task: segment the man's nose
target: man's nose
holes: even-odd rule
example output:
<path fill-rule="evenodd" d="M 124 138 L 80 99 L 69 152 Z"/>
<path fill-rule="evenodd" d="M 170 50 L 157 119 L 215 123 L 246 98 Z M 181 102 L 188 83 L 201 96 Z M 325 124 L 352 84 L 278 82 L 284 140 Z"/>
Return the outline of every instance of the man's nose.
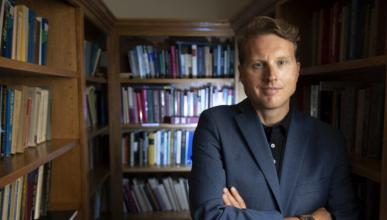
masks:
<path fill-rule="evenodd" d="M 269 81 L 276 81 L 278 77 L 278 70 L 274 65 L 268 64 L 265 73 L 265 79 Z"/>

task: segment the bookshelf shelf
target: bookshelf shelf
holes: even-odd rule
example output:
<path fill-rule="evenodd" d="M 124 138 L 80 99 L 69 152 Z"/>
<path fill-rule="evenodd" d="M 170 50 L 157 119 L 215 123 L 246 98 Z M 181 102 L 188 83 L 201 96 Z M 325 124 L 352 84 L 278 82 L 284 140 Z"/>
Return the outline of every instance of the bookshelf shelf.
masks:
<path fill-rule="evenodd" d="M 194 83 L 203 84 L 210 83 L 215 84 L 234 83 L 234 78 L 177 78 L 173 78 L 153 79 L 136 79 L 120 78 L 120 82 L 123 84 L 190 84 Z"/>
<path fill-rule="evenodd" d="M 123 166 L 123 172 L 126 173 L 179 173 L 190 172 L 191 170 L 191 166 L 143 166 L 141 167 L 137 166 L 133 167 L 129 166 Z"/>
<path fill-rule="evenodd" d="M 383 56 L 379 56 L 361 59 L 345 61 L 331 64 L 315 66 L 302 68 L 301 71 L 301 75 L 304 76 L 323 74 L 342 72 L 350 71 L 355 70 L 373 68 L 382 67 L 386 64 L 387 60 L 387 56 L 385 55 Z"/>
<path fill-rule="evenodd" d="M 352 172 L 356 174 L 367 178 L 379 183 L 381 180 L 381 161 L 377 160 L 362 158 L 358 156 L 351 156 L 351 166 Z"/>
<path fill-rule="evenodd" d="M 106 78 L 100 77 L 93 77 L 87 76 L 86 78 L 86 82 L 93 83 L 97 83 L 106 84 L 107 82 Z"/>
<path fill-rule="evenodd" d="M 74 210 L 69 210 L 67 211 L 49 211 L 46 216 L 39 218 L 39 220 L 71 220 L 76 219 L 77 215 L 78 215 L 78 211 Z"/>
<path fill-rule="evenodd" d="M 151 123 L 147 124 L 128 124 L 122 125 L 122 129 L 125 130 L 133 130 L 140 129 L 144 130 L 151 129 L 195 129 L 197 125 L 198 124 L 174 124 L 156 123 Z"/>
<path fill-rule="evenodd" d="M 110 175 L 110 171 L 108 167 L 106 167 L 100 166 L 102 167 L 98 167 L 91 171 L 90 171 L 89 175 L 90 185 L 89 187 L 90 191 L 89 196 L 92 197 L 98 189 L 99 188 L 104 184 L 109 177 Z"/>
<path fill-rule="evenodd" d="M 96 137 L 97 136 L 105 134 L 108 134 L 108 126 L 105 126 L 101 128 L 90 129 L 88 132 L 88 138 L 91 139 Z"/>
<path fill-rule="evenodd" d="M 55 68 L 50 67 L 41 65 L 33 64 L 10 59 L 2 57 L 0 57 L 0 69 L 1 75 L 6 75 L 4 74 L 15 76 L 15 75 L 24 76 L 49 76 L 58 77 L 75 78 L 76 76 L 75 72 L 67 70 Z"/>
<path fill-rule="evenodd" d="M 73 139 L 56 139 L 43 143 L 35 147 L 26 149 L 24 153 L 14 155 L 10 157 L 3 159 L 0 165 L 0 188 L 10 183 L 19 177 L 27 174 L 37 168 L 41 165 L 46 163 L 64 154 L 74 148 L 77 144 L 77 140 Z"/>
<path fill-rule="evenodd" d="M 180 212 L 159 212 L 149 213 L 135 214 L 131 214 L 127 215 L 125 219 L 129 220 L 149 220 L 153 219 L 166 220 L 191 220 L 190 215 L 188 211 L 184 211 Z"/>

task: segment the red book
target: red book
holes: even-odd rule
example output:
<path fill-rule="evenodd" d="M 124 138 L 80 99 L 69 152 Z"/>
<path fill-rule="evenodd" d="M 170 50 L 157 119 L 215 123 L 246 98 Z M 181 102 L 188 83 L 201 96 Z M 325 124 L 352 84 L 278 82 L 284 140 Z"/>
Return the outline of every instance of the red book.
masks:
<path fill-rule="evenodd" d="M 171 45 L 170 50 L 170 65 L 172 72 L 171 71 L 172 75 L 172 78 L 176 78 L 177 76 L 176 54 L 176 50 L 175 45 Z"/>
<path fill-rule="evenodd" d="M 142 94 L 139 92 L 135 92 L 136 94 L 136 100 L 138 112 L 138 121 L 139 123 L 143 123 L 144 122 L 143 118 L 144 112 L 143 114 L 142 103 Z"/>

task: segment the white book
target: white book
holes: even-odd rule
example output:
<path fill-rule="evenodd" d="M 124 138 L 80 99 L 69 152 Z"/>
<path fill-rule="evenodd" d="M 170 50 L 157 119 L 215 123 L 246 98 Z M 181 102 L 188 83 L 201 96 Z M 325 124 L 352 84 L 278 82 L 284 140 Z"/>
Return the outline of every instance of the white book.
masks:
<path fill-rule="evenodd" d="M 14 89 L 14 102 L 13 113 L 13 117 L 12 122 L 13 120 L 12 136 L 12 140 L 11 153 L 14 154 L 17 152 L 20 152 L 17 144 L 18 144 L 17 140 L 18 136 L 18 134 L 23 127 L 20 127 L 21 113 L 22 95 L 22 91 L 18 89 Z"/>
<path fill-rule="evenodd" d="M 41 100 L 41 96 L 40 94 L 41 88 L 37 87 L 34 87 L 33 89 L 32 104 L 31 115 L 31 119 L 29 133 L 28 142 L 28 146 L 36 146 L 37 125 L 38 123 L 39 105 Z"/>
<path fill-rule="evenodd" d="M 163 178 L 162 181 L 168 198 L 171 204 L 173 212 L 174 211 L 178 211 L 178 210 L 177 206 L 176 201 L 172 193 L 172 188 L 170 186 L 167 178 Z"/>
<path fill-rule="evenodd" d="M 192 56 L 192 75 L 195 79 L 197 77 L 198 73 L 197 65 L 198 65 L 197 53 L 198 49 L 197 51 L 197 46 L 196 44 L 192 44 L 191 46 Z"/>
<path fill-rule="evenodd" d="M 171 177 L 169 177 L 167 178 L 169 186 L 171 190 L 173 198 L 176 204 L 177 210 L 177 211 L 181 211 L 182 209 L 182 208 L 179 202 L 178 201 L 177 194 L 175 190 L 174 183 L 174 182 Z"/>
<path fill-rule="evenodd" d="M 38 176 L 36 190 L 35 202 L 34 211 L 34 219 L 39 219 L 40 215 L 40 211 L 42 198 L 43 185 L 44 171 L 44 165 L 41 165 L 38 170 Z"/>
<path fill-rule="evenodd" d="M 133 178 L 133 183 L 132 188 L 134 192 L 135 197 L 138 202 L 140 208 L 140 212 L 143 213 L 143 212 L 147 212 L 147 208 L 144 200 L 141 194 L 139 187 L 139 185 L 138 185 L 136 180 L 134 179 Z"/>
<path fill-rule="evenodd" d="M 23 191 L 24 181 L 24 176 L 18 178 L 17 183 L 17 202 L 15 211 L 16 213 L 16 218 L 14 219 L 19 220 L 21 217 L 22 211 L 25 211 L 23 210 L 22 209 L 22 203 Z"/>
<path fill-rule="evenodd" d="M 179 178 L 179 182 L 181 193 L 180 191 L 182 199 L 183 200 L 184 208 L 185 210 L 189 210 L 188 196 L 187 195 L 185 188 L 184 183 L 182 178 Z"/>
<path fill-rule="evenodd" d="M 127 107 L 128 114 L 128 123 L 135 123 L 135 121 L 131 121 L 130 119 L 132 118 L 133 120 L 136 116 L 134 114 L 134 107 L 135 109 L 134 103 L 136 100 L 134 98 L 134 91 L 132 87 L 127 87 L 127 92 L 128 108 Z M 130 111 L 131 110 L 133 111 Z"/>
<path fill-rule="evenodd" d="M 178 203 L 181 208 L 181 210 L 186 210 L 184 199 L 182 193 L 182 191 L 180 187 L 179 183 L 175 182 L 174 185 L 173 184 L 177 197 Z"/>
<path fill-rule="evenodd" d="M 145 194 L 144 184 L 142 183 L 140 184 L 139 185 L 140 192 L 142 196 L 142 197 L 144 200 L 146 208 L 146 210 L 151 212 L 155 211 L 152 207 L 148 197 L 146 193 Z"/>
<path fill-rule="evenodd" d="M 36 143 L 38 144 L 42 143 L 43 138 L 42 136 L 43 124 L 43 120 L 42 120 L 44 112 L 44 101 L 43 92 L 41 88 L 38 92 L 37 90 L 38 96 L 40 96 L 38 105 L 38 110 L 37 116 L 38 114 L 37 122 L 37 126 L 36 131 L 37 129 L 36 138 Z"/>
<path fill-rule="evenodd" d="M 157 189 L 160 193 L 160 195 L 165 205 L 166 209 L 166 210 L 171 211 L 169 210 L 173 210 L 172 204 L 168 197 L 167 193 L 164 186 L 162 185 L 164 184 L 159 184 L 157 187 Z"/>
<path fill-rule="evenodd" d="M 43 105 L 43 110 L 42 127 L 42 142 L 45 142 L 47 139 L 47 130 L 48 124 L 47 126 L 48 121 L 48 117 L 49 111 L 48 113 L 49 97 L 49 91 L 45 89 L 42 89 Z"/>
<path fill-rule="evenodd" d="M 10 193 L 11 188 L 11 184 L 9 184 L 4 187 L 3 198 L 2 216 L 2 218 L 0 218 L 5 220 L 8 219 L 9 211 L 8 213 L 9 207 L 9 206 L 11 191 Z"/>
<path fill-rule="evenodd" d="M 178 165 L 182 164 L 181 163 L 181 142 L 182 134 L 182 130 L 176 130 L 176 141 L 175 139 L 176 147 L 176 159 L 175 163 Z"/>
<path fill-rule="evenodd" d="M 127 91 L 125 87 L 123 87 L 121 88 L 122 92 L 122 119 L 124 124 L 125 124 L 129 123 L 129 119 L 128 112 L 129 114 L 128 108 L 129 110 L 128 103 L 128 95 Z"/>

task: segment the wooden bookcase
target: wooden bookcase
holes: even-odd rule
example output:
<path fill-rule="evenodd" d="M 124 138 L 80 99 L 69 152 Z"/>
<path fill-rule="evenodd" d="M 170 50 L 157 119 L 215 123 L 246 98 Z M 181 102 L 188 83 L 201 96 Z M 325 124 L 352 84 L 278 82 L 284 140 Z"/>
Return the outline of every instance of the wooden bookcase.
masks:
<path fill-rule="evenodd" d="M 367 1 L 357 9 L 353 6 L 362 1 L 321 1 L 285 0 L 276 2 L 275 16 L 296 25 L 300 28 L 301 39 L 299 49 L 301 65 L 301 73 L 298 87 L 297 96 L 303 97 L 304 89 L 311 85 L 320 85 L 320 92 L 324 90 L 321 85 L 331 85 L 335 83 L 346 89 L 356 84 L 361 84 L 361 90 L 376 84 L 384 87 L 380 93 L 372 93 L 364 99 L 374 100 L 381 95 L 385 101 L 379 106 L 385 110 L 379 109 L 383 120 L 379 122 L 381 131 L 371 121 L 369 127 L 365 126 L 363 131 L 358 132 L 359 127 L 353 128 L 356 136 L 361 135 L 365 137 L 372 132 L 381 132 L 380 146 L 372 146 L 363 139 L 347 138 L 347 142 L 355 146 L 348 146 L 352 172 L 355 183 L 360 180 L 365 182 L 367 186 L 365 200 L 361 203 L 363 215 L 363 219 L 387 219 L 387 199 L 386 195 L 387 187 L 387 148 L 386 144 L 387 136 L 387 117 L 385 96 L 386 92 L 387 56 L 386 29 L 387 24 L 383 15 L 387 9 L 385 1 Z M 354 116 L 354 125 L 358 126 L 359 122 L 366 114 L 370 115 L 374 113 L 363 112 L 359 106 L 361 102 L 360 92 L 356 90 L 356 103 L 353 107 L 360 113 Z M 372 158 L 363 151 L 359 154 L 355 149 L 359 146 L 369 152 L 371 147 L 381 149 L 376 158 Z M 364 36 L 362 40 L 351 42 L 354 34 Z M 361 51 L 358 55 L 354 55 L 356 50 L 351 44 L 361 47 Z M 319 107 L 333 107 L 328 104 L 320 100 Z M 344 133 L 350 128 L 343 126 L 338 128 Z M 376 104 L 366 100 L 369 106 L 376 108 Z M 356 13 L 356 20 L 352 16 L 348 21 L 346 17 Z M 343 27 L 348 28 L 347 33 L 341 32 Z M 319 32 L 330 33 L 328 36 L 320 35 Z M 351 30 L 357 31 L 351 36 Z M 370 38 L 377 42 L 375 45 Z M 364 15 L 363 20 L 358 17 Z M 325 22 L 329 27 L 323 26 Z M 332 28 L 335 23 L 337 28 Z M 374 4 L 379 4 L 375 8 Z M 346 38 L 344 34 L 349 34 Z M 318 43 L 321 39 L 323 43 Z M 346 99 L 351 99 L 347 95 Z M 340 102 L 344 102 L 342 97 Z M 325 48 L 329 50 L 324 52 Z"/>
<path fill-rule="evenodd" d="M 114 143 L 117 158 L 116 165 L 118 168 L 121 184 L 120 193 L 122 196 L 122 179 L 125 177 L 161 177 L 166 175 L 187 177 L 191 168 L 188 166 L 144 166 L 138 167 L 122 166 L 121 138 L 123 133 L 135 130 L 151 130 L 164 129 L 171 130 L 178 129 L 193 130 L 196 126 L 191 124 L 185 125 L 160 124 L 152 126 L 137 124 L 123 124 L 121 118 L 121 108 L 123 104 L 121 101 L 121 86 L 146 85 L 156 85 L 165 84 L 180 87 L 184 87 L 205 85 L 210 83 L 217 85 L 231 85 L 234 89 L 234 96 L 237 95 L 236 85 L 238 76 L 234 73 L 233 78 L 166 78 L 136 79 L 120 78 L 120 73 L 126 73 L 130 71 L 128 67 L 128 58 L 127 51 L 140 42 L 131 41 L 131 39 L 145 39 L 152 42 L 152 39 L 161 39 L 169 37 L 220 37 L 233 39 L 234 34 L 228 22 L 222 21 L 193 21 L 155 20 L 118 20 L 115 26 L 114 35 L 109 41 L 114 48 L 109 48 L 115 52 L 111 57 L 112 65 L 114 69 L 110 74 L 112 85 L 109 89 L 109 97 L 112 97 L 111 102 L 113 107 L 110 112 L 111 128 L 111 138 Z M 153 219 L 157 217 L 159 219 L 190 219 L 189 212 L 155 212 L 157 213 L 137 214 L 130 214 L 124 218 L 133 219 Z M 115 207 L 123 209 L 122 204 L 122 198 L 120 198 L 120 206 Z"/>
<path fill-rule="evenodd" d="M 49 39 L 47 47 L 47 65 L 43 66 L 22 62 L 0 57 L 0 80 L 2 84 L 11 85 L 44 86 L 50 90 L 51 102 L 51 140 L 38 145 L 34 148 L 29 148 L 23 153 L 10 156 L 0 161 L 0 186 L 3 187 L 18 178 L 27 174 L 47 162 L 52 162 L 51 177 L 51 187 L 49 197 L 49 211 L 80 211 L 82 186 L 80 166 L 81 162 L 81 148 L 79 142 L 80 134 L 78 113 L 80 109 L 78 96 L 77 63 L 76 55 L 77 51 L 76 37 L 76 9 L 68 4 L 58 1 L 17 1 L 17 4 L 23 4 L 35 11 L 37 15 L 46 17 L 49 21 Z"/>

